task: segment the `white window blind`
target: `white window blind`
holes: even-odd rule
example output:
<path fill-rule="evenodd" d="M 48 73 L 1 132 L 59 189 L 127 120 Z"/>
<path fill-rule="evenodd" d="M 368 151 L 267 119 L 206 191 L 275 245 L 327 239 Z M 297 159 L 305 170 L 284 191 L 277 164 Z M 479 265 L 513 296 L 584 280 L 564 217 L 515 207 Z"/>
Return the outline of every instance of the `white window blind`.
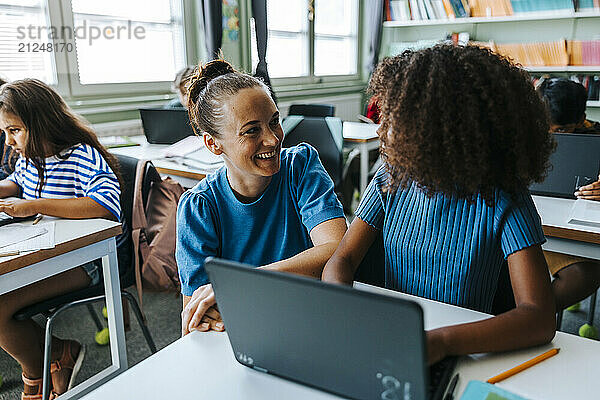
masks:
<path fill-rule="evenodd" d="M 80 34 L 75 36 L 77 63 L 80 83 L 84 85 L 91 84 L 138 82 L 154 82 L 171 81 L 178 70 L 185 66 L 185 41 L 183 27 L 182 0 L 72 0 L 74 27 L 89 34 L 85 38 Z"/>
<path fill-rule="evenodd" d="M 54 59 L 54 52 L 48 50 L 46 44 L 53 41 L 48 36 L 50 24 L 45 0 L 0 0 L 0 76 L 12 80 L 27 78 L 36 78 L 52 85 L 57 83 Z"/>

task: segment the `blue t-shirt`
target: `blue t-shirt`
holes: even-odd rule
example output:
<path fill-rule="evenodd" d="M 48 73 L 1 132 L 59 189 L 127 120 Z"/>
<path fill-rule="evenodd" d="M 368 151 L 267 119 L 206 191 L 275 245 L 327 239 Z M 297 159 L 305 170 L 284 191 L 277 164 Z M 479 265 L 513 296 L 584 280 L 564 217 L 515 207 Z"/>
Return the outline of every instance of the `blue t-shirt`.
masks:
<path fill-rule="evenodd" d="M 386 184 L 388 175 L 382 166 L 371 182 L 356 212 L 357 217 L 375 228 L 383 231 L 385 255 L 385 283 L 386 287 L 414 295 L 490 313 L 500 272 L 506 259 L 510 254 L 545 241 L 539 216 L 530 195 L 526 192 L 512 196 L 498 189 L 493 206 L 488 206 L 480 195 L 472 202 L 439 193 L 429 197 L 414 183 L 405 189 L 386 192 L 382 190 Z"/>
<path fill-rule="evenodd" d="M 244 204 L 236 198 L 228 182 L 225 166 L 200 182 L 192 189 L 184 193 L 179 202 L 177 217 L 177 235 L 176 256 L 183 295 L 189 296 L 200 286 L 209 282 L 203 265 L 206 257 L 213 256 L 260 266 L 289 258 L 313 246 L 309 233 L 317 225 L 331 219 L 344 216 L 342 207 L 334 191 L 333 183 L 320 162 L 317 151 L 308 144 L 301 144 L 292 148 L 282 149 L 280 170 L 276 173 L 262 195 L 252 203 Z"/>

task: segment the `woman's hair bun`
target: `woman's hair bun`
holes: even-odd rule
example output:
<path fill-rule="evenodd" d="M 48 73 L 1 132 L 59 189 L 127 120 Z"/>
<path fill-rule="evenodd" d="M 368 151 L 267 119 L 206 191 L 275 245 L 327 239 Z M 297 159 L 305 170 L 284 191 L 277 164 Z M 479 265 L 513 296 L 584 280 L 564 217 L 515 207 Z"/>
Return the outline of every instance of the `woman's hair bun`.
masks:
<path fill-rule="evenodd" d="M 235 73 L 236 71 L 230 63 L 222 59 L 217 59 L 209 62 L 204 65 L 200 65 L 197 70 L 190 79 L 189 89 L 188 90 L 189 102 L 194 102 L 197 100 L 198 96 L 203 89 L 205 89 L 210 81 L 220 76 L 230 73 Z"/>

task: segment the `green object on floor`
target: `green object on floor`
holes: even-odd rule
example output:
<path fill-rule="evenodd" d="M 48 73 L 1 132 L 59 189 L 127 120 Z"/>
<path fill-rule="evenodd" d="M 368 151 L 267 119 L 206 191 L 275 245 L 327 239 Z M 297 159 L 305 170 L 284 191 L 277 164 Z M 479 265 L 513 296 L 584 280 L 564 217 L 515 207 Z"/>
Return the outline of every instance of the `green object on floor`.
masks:
<path fill-rule="evenodd" d="M 597 328 L 593 326 L 586 323 L 579 328 L 579 336 L 586 338 L 598 340 L 598 332 Z"/>
<path fill-rule="evenodd" d="M 102 314 L 106 320 L 108 318 L 107 313 L 107 308 L 105 305 L 102 309 Z"/>
<path fill-rule="evenodd" d="M 580 303 L 578 302 L 566 308 L 567 311 L 571 312 L 575 312 L 580 310 Z"/>
<path fill-rule="evenodd" d="M 98 345 L 104 346 L 109 344 L 110 337 L 109 330 L 108 328 L 104 328 L 96 333 L 95 336 L 95 340 Z"/>

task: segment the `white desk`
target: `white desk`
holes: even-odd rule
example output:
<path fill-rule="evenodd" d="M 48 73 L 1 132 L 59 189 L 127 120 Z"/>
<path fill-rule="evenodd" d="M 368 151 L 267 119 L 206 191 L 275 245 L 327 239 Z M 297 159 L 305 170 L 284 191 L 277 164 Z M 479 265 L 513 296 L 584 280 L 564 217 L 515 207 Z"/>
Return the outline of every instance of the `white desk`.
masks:
<path fill-rule="evenodd" d="M 101 257 L 103 269 L 110 338 L 112 365 L 69 391 L 59 398 L 64 399 L 78 398 L 111 379 L 127 369 L 127 360 L 120 289 L 119 274 L 115 236 L 121 233 L 121 223 L 100 219 L 71 220 L 57 219 L 55 229 L 55 248 L 29 252 L 14 256 L 0 258 L 0 295 L 60 273 Z"/>
<path fill-rule="evenodd" d="M 338 399 L 336 396 L 244 367 L 235 360 L 225 333 L 204 333 L 194 332 L 170 345 L 86 396 L 86 400 L 101 400 L 114 398 L 143 399 L 190 398 L 257 399 Z M 597 362 L 600 357 L 600 346 L 597 342 L 558 332 L 552 344 L 514 352 L 464 357 L 458 365 L 460 377 L 455 394 L 458 400 L 470 379 L 485 380 L 553 347 L 562 347 L 559 354 L 497 385 L 535 400 L 591 398 L 600 392 L 600 381 L 597 370 Z M 441 326 L 484 319 L 489 315 L 366 285 L 356 284 L 361 289 L 412 299 L 420 303 L 424 310 L 425 327 L 429 329 Z M 375 328 L 372 335 L 378 335 Z"/>
<path fill-rule="evenodd" d="M 189 165 L 185 165 L 173 159 L 166 159 L 163 154 L 163 150 L 169 145 L 150 144 L 143 135 L 129 137 L 131 140 L 140 144 L 140 146 L 122 147 L 109 149 L 110 153 L 128 156 L 140 159 L 144 159 L 151 160 L 158 172 L 164 175 L 170 175 L 185 187 L 192 187 L 201 180 L 208 174 L 219 168 L 223 164 L 205 168 L 193 167 Z"/>
<path fill-rule="evenodd" d="M 369 151 L 379 148 L 379 137 L 377 134 L 377 130 L 380 125 L 345 121 L 343 124 L 343 135 L 345 147 L 356 148 L 360 151 L 360 192 L 363 194 L 368 184 L 369 160 Z"/>
<path fill-rule="evenodd" d="M 573 224 L 568 223 L 568 217 L 574 200 L 541 196 L 532 196 L 537 209 L 541 217 L 544 231 L 547 241 L 543 246 L 545 250 L 577 256 L 600 260 L 600 228 L 583 225 Z"/>

